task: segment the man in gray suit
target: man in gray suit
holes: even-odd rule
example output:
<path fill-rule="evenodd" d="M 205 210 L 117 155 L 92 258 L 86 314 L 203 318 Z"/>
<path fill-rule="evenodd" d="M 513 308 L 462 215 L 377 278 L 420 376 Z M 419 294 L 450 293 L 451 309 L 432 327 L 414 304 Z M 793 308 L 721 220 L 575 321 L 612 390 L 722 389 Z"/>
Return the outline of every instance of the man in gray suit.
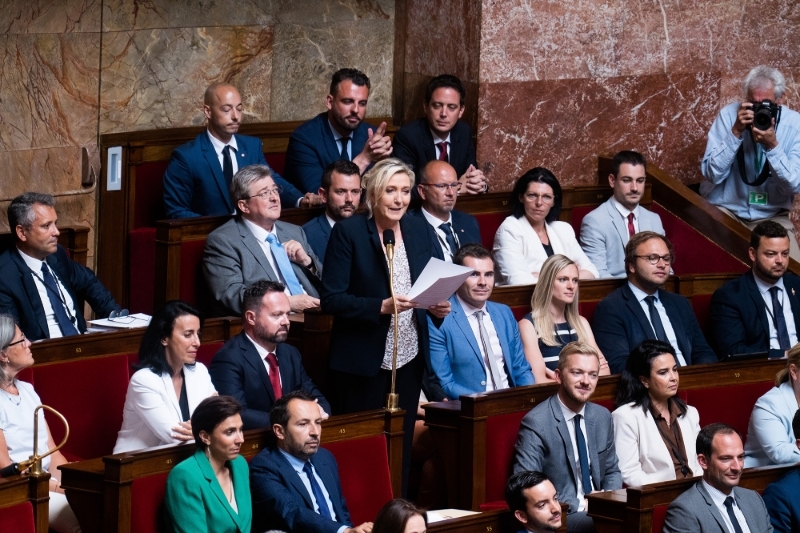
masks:
<path fill-rule="evenodd" d="M 560 385 L 558 393 L 533 409 L 523 418 L 515 447 L 513 472 L 540 471 L 554 484 L 561 502 L 569 504 L 567 531 L 585 532 L 594 531 L 593 521 L 586 513 L 587 506 L 585 495 L 594 491 L 622 489 L 622 480 L 614 443 L 614 433 L 611 415 L 607 408 L 588 402 L 597 385 L 600 364 L 597 352 L 592 346 L 582 342 L 573 342 L 566 345 L 559 355 L 559 363 L 554 377 Z"/>
<path fill-rule="evenodd" d="M 773 530 L 766 507 L 760 495 L 754 491 L 738 487 L 744 464 L 744 451 L 741 437 L 735 429 L 723 423 L 714 423 L 703 428 L 698 435 L 696 443 L 697 459 L 703 471 L 703 479 L 675 499 L 668 508 L 663 529 L 664 533 L 682 532 L 701 533 L 706 532 L 725 533 L 767 533 Z"/>
<path fill-rule="evenodd" d="M 262 165 L 250 165 L 240 170 L 232 179 L 230 196 L 239 214 L 208 235 L 204 251 L 203 267 L 206 280 L 216 301 L 229 313 L 240 315 L 242 310 L 242 296 L 246 286 L 263 279 L 280 282 L 285 285 L 292 311 L 300 312 L 308 308 L 319 306 L 317 284 L 322 271 L 322 265 L 310 247 L 301 228 L 278 220 L 281 212 L 280 187 L 275 184 L 269 167 Z"/>
<path fill-rule="evenodd" d="M 608 177 L 609 183 L 613 190 L 613 194 L 611 198 L 585 216 L 581 225 L 580 236 L 581 246 L 589 259 L 598 269 L 600 278 L 626 278 L 624 261 L 626 245 L 633 234 L 648 230 L 665 235 L 660 216 L 638 205 L 645 191 L 646 161 L 642 154 L 632 151 L 622 151 L 615 155 L 612 162 L 612 173 Z"/>

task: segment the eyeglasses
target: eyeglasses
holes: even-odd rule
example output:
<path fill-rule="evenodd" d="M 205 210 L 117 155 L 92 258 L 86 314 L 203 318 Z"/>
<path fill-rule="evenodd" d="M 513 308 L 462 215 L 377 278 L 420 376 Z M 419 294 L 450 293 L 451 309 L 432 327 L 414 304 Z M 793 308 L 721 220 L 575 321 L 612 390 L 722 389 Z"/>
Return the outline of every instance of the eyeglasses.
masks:
<path fill-rule="evenodd" d="M 272 196 L 279 196 L 283 191 L 282 186 L 275 186 L 274 188 L 262 191 L 253 195 L 246 197 L 242 199 L 249 199 L 257 197 L 262 198 L 260 199 L 265 200 Z"/>
<path fill-rule="evenodd" d="M 11 343 L 6 346 L 9 347 L 22 343 L 23 343 L 27 340 L 26 337 L 23 332 L 21 340 L 16 341 Z"/>
<path fill-rule="evenodd" d="M 555 198 L 553 195 L 546 194 L 544 195 L 540 195 L 536 193 L 526 193 L 525 198 L 530 201 L 535 203 L 541 200 L 542 204 L 552 204 Z"/>
<path fill-rule="evenodd" d="M 659 260 L 663 260 L 665 264 L 671 264 L 674 259 L 673 255 L 667 254 L 669 255 L 660 256 L 656 254 L 649 255 L 638 255 L 635 257 L 648 260 L 651 265 L 658 265 Z"/>
<path fill-rule="evenodd" d="M 448 184 L 436 184 L 424 183 L 420 185 L 426 186 L 430 186 L 435 188 L 442 192 L 447 191 L 445 190 L 449 189 L 454 192 L 460 191 L 462 185 L 461 181 Z"/>

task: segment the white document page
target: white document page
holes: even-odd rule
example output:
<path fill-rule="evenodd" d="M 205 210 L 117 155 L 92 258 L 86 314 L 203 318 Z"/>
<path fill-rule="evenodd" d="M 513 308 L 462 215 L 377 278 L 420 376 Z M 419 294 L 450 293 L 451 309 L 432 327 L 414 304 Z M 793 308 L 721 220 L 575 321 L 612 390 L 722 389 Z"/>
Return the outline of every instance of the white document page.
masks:
<path fill-rule="evenodd" d="M 446 300 L 451 297 L 469 276 L 474 272 L 473 268 L 457 265 L 432 257 L 412 287 L 410 292 L 407 296 L 413 301 L 417 303 L 419 307 L 426 308 Z"/>
<path fill-rule="evenodd" d="M 124 317 L 120 317 L 112 319 L 100 319 L 89 321 L 89 324 L 96 326 L 107 328 L 124 329 L 131 329 L 148 326 L 152 317 L 142 313 L 136 313 Z"/>

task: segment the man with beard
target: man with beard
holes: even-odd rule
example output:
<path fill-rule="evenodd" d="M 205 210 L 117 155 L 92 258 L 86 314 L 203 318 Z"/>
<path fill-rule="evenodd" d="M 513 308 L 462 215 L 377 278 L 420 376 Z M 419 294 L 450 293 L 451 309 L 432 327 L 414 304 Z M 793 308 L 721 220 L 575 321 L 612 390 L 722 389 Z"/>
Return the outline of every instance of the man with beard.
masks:
<path fill-rule="evenodd" d="M 359 167 L 352 162 L 344 160 L 337 160 L 326 167 L 318 193 L 325 203 L 325 212 L 302 226 L 309 244 L 316 255 L 323 263 L 331 230 L 335 223 L 351 216 L 355 213 L 359 205 L 362 192 Z"/>
<path fill-rule="evenodd" d="M 285 177 L 305 193 L 315 192 L 319 189 L 324 170 L 331 162 L 341 159 L 351 161 L 357 165 L 362 175 L 374 163 L 390 156 L 392 152 L 391 138 L 385 134 L 387 123 L 383 122 L 377 129 L 364 123 L 370 88 L 370 79 L 363 73 L 353 68 L 344 68 L 334 73 L 326 101 L 328 110 L 299 126 L 291 135 L 286 155 Z"/>
<path fill-rule="evenodd" d="M 293 391 L 277 401 L 270 415 L 270 419 L 276 440 L 275 445 L 265 448 L 250 462 L 250 476 L 253 511 L 253 531 L 278 530 L 329 533 L 371 533 L 373 523 L 367 522 L 353 528 L 340 484 L 337 464 L 332 454 L 320 446 L 323 416 L 314 398 L 303 391 Z"/>
<path fill-rule="evenodd" d="M 749 251 L 752 269 L 740 277 L 730 281 L 715 291 L 710 304 L 709 334 L 712 346 L 720 358 L 732 354 L 769 352 L 769 357 L 778 358 L 783 357 L 788 349 L 798 342 L 797 332 L 800 328 L 800 302 L 797 297 L 800 290 L 800 277 L 787 272 L 790 252 L 790 237 L 786 229 L 779 223 L 767 220 L 760 223 L 752 230 Z"/>
<path fill-rule="evenodd" d="M 596 266 L 599 273 L 598 278 L 624 278 L 626 274 L 624 265 L 625 245 L 634 234 L 640 231 L 652 231 L 664 235 L 664 230 L 659 215 L 650 211 L 639 205 L 645 191 L 646 171 L 646 162 L 643 155 L 634 151 L 621 151 L 615 155 L 612 161 L 612 172 L 608 177 L 608 181 L 613 190 L 612 197 L 583 218 L 580 233 L 581 246 L 589 259 Z"/>
<path fill-rule="evenodd" d="M 612 375 L 624 371 L 629 354 L 646 339 L 657 339 L 668 343 L 675 348 L 677 362 L 681 366 L 716 362 L 718 359 L 704 337 L 689 301 L 683 296 L 665 291 L 663 287 L 669 277 L 675 254 L 672 244 L 666 237 L 651 231 L 641 231 L 630 238 L 625 251 L 625 264 L 628 282 L 611 293 L 600 301 L 595 311 L 592 328 L 598 347 L 607 358 Z"/>
<path fill-rule="evenodd" d="M 513 472 L 534 471 L 541 472 L 551 480 L 557 491 L 559 499 L 569 505 L 567 531 L 594 532 L 593 520 L 586 514 L 587 506 L 585 495 L 595 491 L 622 489 L 622 479 L 615 450 L 612 417 L 607 408 L 588 402 L 597 385 L 600 364 L 597 352 L 592 346 L 582 342 L 571 342 L 562 349 L 554 376 L 559 386 L 558 393 L 533 409 L 523 418 L 515 447 Z"/>
<path fill-rule="evenodd" d="M 243 406 L 241 414 L 245 430 L 270 427 L 270 411 L 277 400 L 292 391 L 302 390 L 316 400 L 325 413 L 331 413 L 330 405 L 305 372 L 299 351 L 285 342 L 288 336 L 290 322 L 288 317 L 290 310 L 288 297 L 284 293 L 284 286 L 278 282 L 261 280 L 248 287 L 244 293 L 243 303 L 242 332 L 227 341 L 214 357 L 209 368 L 212 381 L 219 394 L 232 396 Z"/>
<path fill-rule="evenodd" d="M 534 471 L 523 471 L 512 475 L 506 486 L 505 493 L 505 499 L 511 511 L 524 528 L 520 533 L 528 532 L 539 533 L 556 532 L 562 525 L 562 513 L 556 490 L 553 484 L 543 473 Z"/>

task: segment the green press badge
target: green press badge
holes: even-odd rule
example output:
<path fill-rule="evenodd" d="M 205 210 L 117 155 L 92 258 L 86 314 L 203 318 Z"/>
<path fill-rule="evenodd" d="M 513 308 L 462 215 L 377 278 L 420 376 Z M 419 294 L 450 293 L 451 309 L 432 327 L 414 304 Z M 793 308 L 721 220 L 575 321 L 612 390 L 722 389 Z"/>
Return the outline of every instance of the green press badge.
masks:
<path fill-rule="evenodd" d="M 749 205 L 760 205 L 764 206 L 768 205 L 768 193 L 762 192 L 751 191 L 749 194 L 749 202 L 748 200 Z"/>

